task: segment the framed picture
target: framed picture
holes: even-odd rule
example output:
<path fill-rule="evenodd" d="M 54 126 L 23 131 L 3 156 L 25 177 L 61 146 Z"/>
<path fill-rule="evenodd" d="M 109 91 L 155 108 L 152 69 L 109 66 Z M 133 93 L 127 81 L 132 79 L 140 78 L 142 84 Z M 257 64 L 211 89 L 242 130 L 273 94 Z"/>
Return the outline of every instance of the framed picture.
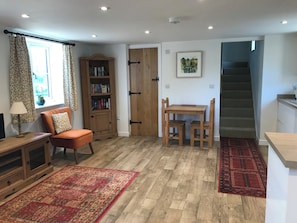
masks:
<path fill-rule="evenodd" d="M 202 51 L 197 51 L 193 52 L 177 52 L 177 76 L 178 78 L 191 77 L 201 77 L 202 75 Z"/>

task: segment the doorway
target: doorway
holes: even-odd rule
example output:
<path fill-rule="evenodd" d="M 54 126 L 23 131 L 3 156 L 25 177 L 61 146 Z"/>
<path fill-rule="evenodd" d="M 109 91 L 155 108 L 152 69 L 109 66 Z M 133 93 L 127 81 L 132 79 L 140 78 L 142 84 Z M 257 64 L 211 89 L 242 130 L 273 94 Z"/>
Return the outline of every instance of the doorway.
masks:
<path fill-rule="evenodd" d="M 130 105 L 131 117 L 130 121 L 131 131 L 131 136 L 158 136 L 158 83 L 159 79 L 158 74 L 158 48 L 143 48 L 141 49 L 129 49 L 129 71 L 130 89 L 129 93 L 130 97 Z"/>
<path fill-rule="evenodd" d="M 247 138 L 256 138 L 256 122 L 257 100 L 256 94 L 252 91 L 257 91 L 258 86 L 257 79 L 259 75 L 259 70 L 262 56 L 258 49 L 252 49 L 252 41 L 246 41 L 242 42 L 234 42 L 222 43 L 221 80 L 220 119 L 220 137 Z"/>

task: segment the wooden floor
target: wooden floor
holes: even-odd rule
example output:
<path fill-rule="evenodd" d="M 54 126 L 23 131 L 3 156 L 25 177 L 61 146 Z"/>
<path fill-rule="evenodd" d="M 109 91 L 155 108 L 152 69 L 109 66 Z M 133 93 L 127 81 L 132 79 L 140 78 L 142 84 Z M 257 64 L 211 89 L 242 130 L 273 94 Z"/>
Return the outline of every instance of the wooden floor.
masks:
<path fill-rule="evenodd" d="M 79 165 L 105 168 L 109 168 L 138 171 L 140 174 L 135 180 L 126 190 L 107 213 L 101 222 L 106 223 L 118 222 L 137 223 L 156 223 L 160 222 L 177 223 L 213 223 L 217 222 L 224 223 L 261 223 L 265 222 L 265 199 L 252 197 L 227 194 L 218 192 L 218 152 L 219 142 L 215 143 L 213 148 L 200 150 L 197 146 L 195 147 L 185 146 L 181 147 L 176 144 L 172 144 L 168 147 L 162 147 L 162 142 L 161 138 L 144 137 L 119 137 L 117 138 L 93 142 L 95 154 L 91 157 L 88 147 L 79 150 Z M 65 158 L 62 152 L 58 153 L 53 163 L 56 169 L 68 164 L 74 164 L 72 150 L 69 150 Z"/>

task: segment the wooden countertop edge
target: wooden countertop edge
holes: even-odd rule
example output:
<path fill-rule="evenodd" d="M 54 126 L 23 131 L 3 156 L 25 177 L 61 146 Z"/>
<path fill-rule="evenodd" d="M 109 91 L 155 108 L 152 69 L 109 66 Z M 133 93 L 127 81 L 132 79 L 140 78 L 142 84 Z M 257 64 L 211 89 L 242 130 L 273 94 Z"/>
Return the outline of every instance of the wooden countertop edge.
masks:
<path fill-rule="evenodd" d="M 285 167 L 292 169 L 297 169 L 297 160 L 286 160 L 282 153 L 280 148 L 278 148 L 278 147 L 270 137 L 269 135 L 272 134 L 286 135 L 290 135 L 292 133 L 286 133 L 270 132 L 266 132 L 265 135 L 265 137 L 272 148 L 278 156 Z M 297 138 L 297 133 L 296 136 Z M 296 152 L 297 154 L 297 149 Z M 297 144 L 296 145 L 297 147 Z"/>

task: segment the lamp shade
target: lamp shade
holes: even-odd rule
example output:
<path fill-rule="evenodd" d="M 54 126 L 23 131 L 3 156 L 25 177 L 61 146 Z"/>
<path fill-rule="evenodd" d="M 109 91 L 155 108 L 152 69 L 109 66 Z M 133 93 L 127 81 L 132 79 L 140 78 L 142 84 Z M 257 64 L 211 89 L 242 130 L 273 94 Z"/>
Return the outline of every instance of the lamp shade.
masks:
<path fill-rule="evenodd" d="M 13 102 L 13 103 L 10 109 L 10 113 L 13 114 L 26 114 L 27 112 L 27 110 L 24 105 L 23 102 Z"/>

